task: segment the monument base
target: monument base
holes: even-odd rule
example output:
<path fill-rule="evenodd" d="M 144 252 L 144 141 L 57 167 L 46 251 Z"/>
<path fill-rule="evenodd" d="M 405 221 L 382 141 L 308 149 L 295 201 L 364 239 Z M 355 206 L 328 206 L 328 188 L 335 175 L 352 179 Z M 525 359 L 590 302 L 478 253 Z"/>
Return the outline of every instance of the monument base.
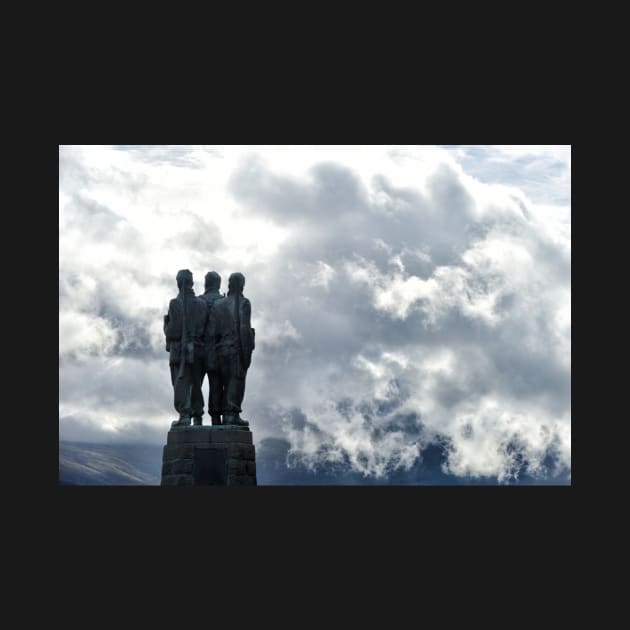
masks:
<path fill-rule="evenodd" d="M 255 448 L 252 442 L 252 434 L 249 428 L 235 425 L 173 427 L 169 431 L 163 455 L 161 486 L 220 485 L 257 485 L 256 477 Z"/>

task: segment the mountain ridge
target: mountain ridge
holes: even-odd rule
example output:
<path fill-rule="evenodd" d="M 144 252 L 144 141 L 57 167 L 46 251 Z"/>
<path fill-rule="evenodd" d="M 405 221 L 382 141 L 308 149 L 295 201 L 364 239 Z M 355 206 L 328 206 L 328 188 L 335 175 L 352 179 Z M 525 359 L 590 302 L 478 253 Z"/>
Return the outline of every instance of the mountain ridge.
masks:
<path fill-rule="evenodd" d="M 461 477 L 445 472 L 447 454 L 443 445 L 431 444 L 423 450 L 421 456 L 409 470 L 392 470 L 387 476 L 380 478 L 366 477 L 352 468 L 348 460 L 336 464 L 322 463 L 311 469 L 292 455 L 289 442 L 282 438 L 264 438 L 256 447 L 256 464 L 258 485 L 294 486 L 301 485 L 501 485 L 495 477 L 477 478 Z M 163 445 L 120 443 L 96 443 L 59 441 L 59 485 L 160 485 Z M 522 472 L 508 485 L 570 485 L 570 478 L 565 474 L 534 478 Z"/>

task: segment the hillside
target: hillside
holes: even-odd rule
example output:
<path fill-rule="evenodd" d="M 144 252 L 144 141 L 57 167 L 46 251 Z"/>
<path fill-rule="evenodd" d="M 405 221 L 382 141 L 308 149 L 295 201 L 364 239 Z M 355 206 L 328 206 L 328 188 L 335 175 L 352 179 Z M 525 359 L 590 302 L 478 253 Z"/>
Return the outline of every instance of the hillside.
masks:
<path fill-rule="evenodd" d="M 104 444 L 65 442 L 59 442 L 59 483 L 63 485 L 159 485 L 161 472 L 162 446 L 126 444 Z"/>

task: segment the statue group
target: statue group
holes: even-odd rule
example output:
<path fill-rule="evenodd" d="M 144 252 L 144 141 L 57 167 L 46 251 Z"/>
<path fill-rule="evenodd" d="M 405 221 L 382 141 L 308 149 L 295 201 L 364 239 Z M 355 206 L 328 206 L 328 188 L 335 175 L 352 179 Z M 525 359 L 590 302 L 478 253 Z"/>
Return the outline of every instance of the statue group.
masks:
<path fill-rule="evenodd" d="M 229 275 L 227 296 L 220 293 L 221 276 L 213 270 L 205 275 L 205 293 L 196 297 L 193 288 L 193 273 L 187 269 L 178 271 L 176 278 L 179 294 L 169 302 L 168 314 L 164 316 L 164 328 L 174 394 L 174 405 L 179 417 L 172 426 L 201 425 L 204 412 L 203 382 L 206 375 L 209 384 L 208 411 L 213 425 L 237 425 L 246 428 L 249 423 L 240 417 L 245 388 L 245 380 L 255 345 L 255 331 L 251 326 L 251 303 L 243 294 L 245 282 L 244 275 L 238 272 Z"/>

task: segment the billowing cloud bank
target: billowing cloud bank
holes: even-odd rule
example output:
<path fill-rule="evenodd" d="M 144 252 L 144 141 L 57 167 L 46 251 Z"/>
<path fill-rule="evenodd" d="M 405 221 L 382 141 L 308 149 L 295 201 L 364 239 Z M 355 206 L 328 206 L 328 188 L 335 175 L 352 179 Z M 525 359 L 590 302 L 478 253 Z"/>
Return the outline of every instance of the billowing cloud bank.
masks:
<path fill-rule="evenodd" d="M 218 270 L 226 286 L 229 273 L 242 270 L 247 279 L 245 292 L 252 302 L 257 344 L 248 378 L 244 417 L 251 419 L 256 440 L 279 437 L 290 442 L 289 460 L 308 466 L 343 465 L 374 479 L 413 467 L 429 444 L 440 443 L 448 454 L 444 472 L 471 478 L 495 477 L 506 483 L 524 474 L 545 479 L 570 476 L 571 258 L 569 149 L 510 148 L 292 147 L 158 148 L 60 147 L 60 438 L 161 442 L 174 413 L 160 318 L 176 291 L 174 277 L 179 268 L 190 267 L 201 293 L 205 271 Z"/>

